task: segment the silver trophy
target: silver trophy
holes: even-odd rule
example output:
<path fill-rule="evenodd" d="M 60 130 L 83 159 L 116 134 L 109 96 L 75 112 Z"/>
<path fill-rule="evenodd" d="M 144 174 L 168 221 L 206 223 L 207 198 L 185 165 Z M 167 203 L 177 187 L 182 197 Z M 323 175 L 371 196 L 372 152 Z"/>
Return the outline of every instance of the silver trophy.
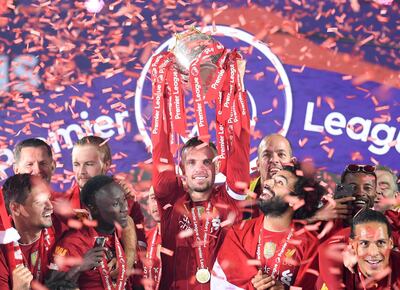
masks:
<path fill-rule="evenodd" d="M 176 41 L 174 46 L 170 48 L 176 58 L 176 66 L 182 77 L 183 82 L 187 84 L 189 81 L 189 67 L 193 60 L 211 44 L 218 42 L 210 36 L 193 28 L 185 32 L 176 35 Z M 211 82 L 213 76 L 217 69 L 216 64 L 222 54 L 218 54 L 205 59 L 200 65 L 200 73 L 203 89 L 205 93 Z"/>

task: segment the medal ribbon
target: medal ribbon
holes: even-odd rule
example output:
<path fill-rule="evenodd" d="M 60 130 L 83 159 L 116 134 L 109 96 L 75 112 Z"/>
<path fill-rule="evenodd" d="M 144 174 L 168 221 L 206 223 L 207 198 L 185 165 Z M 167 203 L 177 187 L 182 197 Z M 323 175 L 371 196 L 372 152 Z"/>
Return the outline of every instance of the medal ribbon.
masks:
<path fill-rule="evenodd" d="M 35 264 L 28 268 L 33 275 L 35 280 L 42 281 L 43 281 L 43 274 L 42 267 L 44 264 L 46 268 L 47 267 L 48 261 L 48 252 L 49 252 L 52 241 L 54 242 L 54 237 L 51 237 L 47 228 L 46 228 L 42 230 L 41 235 L 39 239 L 39 242 L 37 258 Z M 32 257 L 23 257 L 22 252 L 21 253 L 25 267 L 28 267 L 28 263 L 26 259 L 30 258 Z"/>
<path fill-rule="evenodd" d="M 121 290 L 125 289 L 125 285 L 127 277 L 126 264 L 126 259 L 123 252 L 122 247 L 117 236 L 116 232 L 114 233 L 115 239 L 115 246 L 117 262 L 118 272 L 118 276 L 115 288 L 113 285 L 111 277 L 110 278 L 110 273 L 105 256 L 104 256 L 98 268 L 102 281 L 104 289 L 111 290 Z"/>
<path fill-rule="evenodd" d="M 287 247 L 289 242 L 293 235 L 294 231 L 293 227 L 291 227 L 290 231 L 287 236 L 285 242 L 278 253 L 278 255 L 275 260 L 275 263 L 272 269 L 271 277 L 274 279 L 277 279 L 279 274 L 280 267 L 282 263 L 282 256 Z M 256 251 L 257 258 L 261 263 L 261 270 L 265 273 L 263 265 L 266 266 L 266 261 L 262 261 L 264 260 L 264 255 L 261 255 L 261 244 L 265 245 L 264 236 L 264 229 L 263 227 L 260 233 L 257 248 L 257 253 Z"/>
<path fill-rule="evenodd" d="M 159 234 L 159 226 L 157 225 L 154 233 L 151 240 L 150 249 L 147 255 L 148 265 L 147 262 L 144 266 L 144 277 L 145 279 L 149 279 L 155 282 L 157 286 L 153 289 L 158 289 L 159 287 L 161 272 L 162 268 L 160 264 L 158 275 L 154 271 L 154 278 L 153 275 L 153 270 L 154 270 L 153 266 L 153 262 L 156 258 L 157 252 L 155 251 L 157 238 Z"/>
<path fill-rule="evenodd" d="M 204 227 L 203 241 L 201 244 L 200 229 L 199 231 L 198 218 L 198 211 L 196 214 L 196 207 L 192 207 L 191 212 L 192 219 L 193 225 L 193 229 L 195 236 L 196 240 L 194 240 L 198 243 L 197 247 L 196 258 L 198 263 L 197 263 L 200 267 L 202 269 L 206 269 L 206 262 L 205 264 L 206 257 L 205 255 L 207 251 L 203 251 L 203 249 L 208 249 L 208 234 L 211 217 L 210 213 L 211 207 L 211 202 L 208 202 L 208 204 L 206 210 L 206 219 Z"/>

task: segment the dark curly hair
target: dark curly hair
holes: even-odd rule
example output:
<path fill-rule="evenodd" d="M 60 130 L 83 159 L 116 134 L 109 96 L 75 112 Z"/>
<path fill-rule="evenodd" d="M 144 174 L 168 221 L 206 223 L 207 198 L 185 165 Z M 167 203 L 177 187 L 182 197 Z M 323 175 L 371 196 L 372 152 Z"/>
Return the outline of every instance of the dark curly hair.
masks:
<path fill-rule="evenodd" d="M 312 217 L 318 209 L 322 196 L 326 193 L 326 189 L 317 181 L 313 175 L 303 176 L 303 172 L 301 169 L 301 163 L 297 162 L 292 165 L 287 165 L 283 167 L 283 171 L 284 170 L 291 172 L 298 178 L 294 186 L 294 190 L 289 195 L 295 196 L 303 200 L 304 200 L 304 205 L 296 210 L 295 210 L 293 218 L 296 219 L 306 219 Z"/>

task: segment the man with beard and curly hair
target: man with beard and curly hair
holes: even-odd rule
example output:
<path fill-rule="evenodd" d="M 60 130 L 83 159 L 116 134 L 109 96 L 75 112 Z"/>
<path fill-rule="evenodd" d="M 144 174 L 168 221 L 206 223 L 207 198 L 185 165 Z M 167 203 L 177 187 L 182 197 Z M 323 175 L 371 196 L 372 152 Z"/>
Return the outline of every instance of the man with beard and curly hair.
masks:
<path fill-rule="evenodd" d="M 227 234 L 219 253 L 213 269 L 212 286 L 218 289 L 223 285 L 232 289 L 288 289 L 292 286 L 305 287 L 305 289 L 314 283 L 315 279 L 306 273 L 313 261 L 318 244 L 318 240 L 313 233 L 305 229 L 301 221 L 313 216 L 318 207 L 319 202 L 325 190 L 314 178 L 301 176 L 299 168 L 295 166 L 284 166 L 274 176 L 266 181 L 265 187 L 258 201 L 260 210 L 263 214 L 254 219 L 248 220 L 233 227 Z"/>

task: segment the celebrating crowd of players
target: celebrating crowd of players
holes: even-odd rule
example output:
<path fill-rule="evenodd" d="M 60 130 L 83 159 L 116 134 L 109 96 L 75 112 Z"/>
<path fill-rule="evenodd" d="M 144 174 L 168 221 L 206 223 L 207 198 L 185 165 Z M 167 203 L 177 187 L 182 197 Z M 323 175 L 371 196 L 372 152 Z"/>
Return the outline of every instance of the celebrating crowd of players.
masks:
<path fill-rule="evenodd" d="M 400 289 L 400 255 L 398 251 L 400 222 L 397 177 L 388 167 L 353 164 L 346 165 L 335 193 L 329 191 L 323 182 L 317 180 L 314 170 L 294 157 L 289 141 L 281 135 L 273 134 L 262 139 L 258 148 L 257 177 L 251 178 L 249 174 L 249 135 L 244 129 L 232 142 L 232 150 L 226 158 L 225 183 L 215 184 L 215 178 L 219 170 L 218 152 L 213 143 L 206 143 L 195 137 L 186 142 L 180 151 L 179 171 L 171 153 L 167 136 L 160 136 L 160 141 L 153 149 L 153 185 L 148 196 L 148 213 L 157 224 L 154 228 L 144 231 L 144 217 L 128 183 L 107 175 L 111 166 L 111 151 L 106 141 L 99 137 L 91 136 L 84 137 L 73 146 L 72 157 L 76 185 L 65 193 L 54 192 L 49 186 L 55 167 L 50 146 L 40 139 L 27 139 L 16 145 L 14 152 L 14 175 L 7 178 L 2 188 L 4 212 L 1 219 L 8 219 L 21 236 L 17 243 L 2 244 L 0 248 L 0 289 L 47 289 L 288 289 L 292 286 L 298 289 Z"/>

